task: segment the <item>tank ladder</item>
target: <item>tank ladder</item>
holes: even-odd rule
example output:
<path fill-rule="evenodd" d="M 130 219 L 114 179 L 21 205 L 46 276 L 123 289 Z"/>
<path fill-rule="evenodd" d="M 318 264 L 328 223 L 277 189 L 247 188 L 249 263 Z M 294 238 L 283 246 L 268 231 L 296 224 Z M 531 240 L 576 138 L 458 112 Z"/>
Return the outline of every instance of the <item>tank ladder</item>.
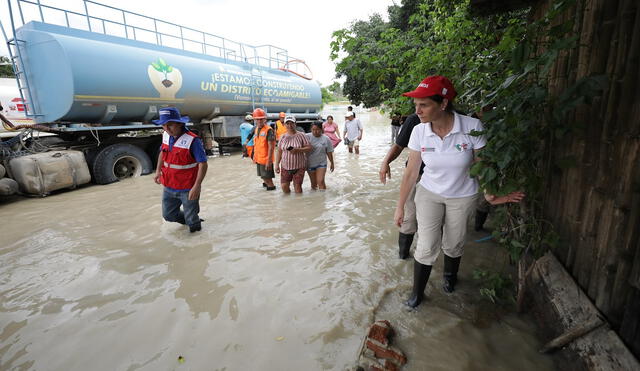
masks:
<path fill-rule="evenodd" d="M 31 92 L 28 76 L 21 68 L 23 64 L 22 60 L 22 56 L 19 50 L 17 43 L 25 41 L 12 39 L 8 42 L 10 58 L 12 62 L 13 68 L 21 98 L 25 108 L 25 115 L 29 118 L 36 118 L 44 115 L 37 113 L 33 104 L 34 101 Z M 18 54 L 14 55 L 10 48 L 11 46 L 15 46 Z"/>
<path fill-rule="evenodd" d="M 44 115 L 38 114 L 32 102 L 34 102 L 29 82 L 28 76 L 22 68 L 24 66 L 20 43 L 24 44 L 26 42 L 17 38 L 15 25 L 10 0 L 8 3 L 11 23 L 12 37 L 11 39 L 8 38 L 3 25 L 0 22 L 0 29 L 1 29 L 5 40 L 16 79 L 20 95 L 25 108 L 25 115 L 29 118 L 35 118 Z"/>
<path fill-rule="evenodd" d="M 262 71 L 259 65 L 254 65 L 251 70 L 251 78 L 252 84 L 251 88 L 252 110 L 256 108 L 264 108 L 264 102 L 263 98 L 264 94 L 262 94 Z M 258 89 L 260 89 L 261 94 L 257 94 Z"/>

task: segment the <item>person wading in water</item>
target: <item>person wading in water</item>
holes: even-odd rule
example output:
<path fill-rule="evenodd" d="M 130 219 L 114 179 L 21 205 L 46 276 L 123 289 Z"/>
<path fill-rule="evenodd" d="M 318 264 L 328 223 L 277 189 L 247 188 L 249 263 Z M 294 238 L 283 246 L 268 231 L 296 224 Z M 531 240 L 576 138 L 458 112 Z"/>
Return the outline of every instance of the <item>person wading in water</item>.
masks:
<path fill-rule="evenodd" d="M 201 184 L 206 174 L 208 166 L 206 154 L 201 139 L 185 127 L 190 118 L 186 116 L 181 117 L 178 108 L 169 107 L 159 110 L 159 119 L 152 122 L 156 125 L 162 125 L 164 131 L 154 182 L 164 185 L 162 204 L 163 218 L 168 221 L 188 225 L 191 232 L 201 231 L 201 220 L 198 214 L 200 210 L 199 201 L 201 190 Z M 182 205 L 183 211 L 179 210 Z"/>
<path fill-rule="evenodd" d="M 263 185 L 268 192 L 276 189 L 273 180 L 275 176 L 273 168 L 274 151 L 276 138 L 273 129 L 268 125 L 265 111 L 257 107 L 252 114 L 256 126 L 254 134 L 254 155 L 253 159 L 257 169 L 257 175 L 263 180 Z"/>

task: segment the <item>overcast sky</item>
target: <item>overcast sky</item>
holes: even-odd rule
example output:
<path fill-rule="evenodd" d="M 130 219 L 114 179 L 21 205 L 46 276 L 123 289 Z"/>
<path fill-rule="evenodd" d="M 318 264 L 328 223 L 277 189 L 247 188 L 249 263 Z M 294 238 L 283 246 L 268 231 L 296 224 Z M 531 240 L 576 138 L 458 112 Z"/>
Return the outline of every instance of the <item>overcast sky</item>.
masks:
<path fill-rule="evenodd" d="M 100 0 L 101 3 L 190 27 L 236 41 L 252 45 L 271 44 L 288 50 L 288 55 L 305 60 L 312 71 L 315 79 L 325 86 L 335 80 L 334 64 L 329 58 L 332 31 L 347 27 L 355 20 L 368 19 L 371 14 L 379 13 L 387 20 L 387 7 L 394 4 L 394 0 L 369 0 L 363 1 L 317 0 L 313 1 L 297 0 L 180 0 L 176 1 L 160 0 Z M 84 13 L 83 0 L 42 0 L 40 3 Z M 8 17 L 7 0 L 0 0 L 0 20 L 8 33 L 10 26 Z M 0 55 L 9 55 L 3 41 Z"/>

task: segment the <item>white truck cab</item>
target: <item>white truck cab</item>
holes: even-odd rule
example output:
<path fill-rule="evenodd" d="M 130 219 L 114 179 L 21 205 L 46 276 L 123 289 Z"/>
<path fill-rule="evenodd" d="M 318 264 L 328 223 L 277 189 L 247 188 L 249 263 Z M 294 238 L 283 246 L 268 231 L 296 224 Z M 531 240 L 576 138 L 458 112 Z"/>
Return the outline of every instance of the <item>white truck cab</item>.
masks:
<path fill-rule="evenodd" d="M 20 95 L 16 80 L 13 78 L 0 78 L 0 104 L 2 107 L 1 113 L 11 122 L 16 125 L 33 124 L 33 120 L 26 117 L 24 104 Z M 14 134 L 5 130 L 3 126 L 0 125 L 0 137 L 5 137 L 14 136 Z"/>

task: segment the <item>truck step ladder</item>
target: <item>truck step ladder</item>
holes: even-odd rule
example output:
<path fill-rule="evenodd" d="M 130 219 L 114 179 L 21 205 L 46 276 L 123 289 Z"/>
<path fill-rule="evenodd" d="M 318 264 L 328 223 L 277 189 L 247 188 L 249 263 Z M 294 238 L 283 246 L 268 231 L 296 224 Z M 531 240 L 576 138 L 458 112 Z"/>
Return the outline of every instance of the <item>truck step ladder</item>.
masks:
<path fill-rule="evenodd" d="M 262 71 L 259 65 L 255 65 L 251 70 L 251 89 L 252 109 L 259 108 L 264 108 L 264 101 L 263 99 L 264 95 L 262 89 Z M 260 94 L 256 94 L 258 89 L 260 89 Z"/>
<path fill-rule="evenodd" d="M 6 43 L 13 69 L 15 74 L 20 96 L 25 108 L 25 115 L 29 118 L 34 119 L 43 115 L 37 113 L 33 103 L 34 101 L 28 77 L 23 68 L 24 65 L 20 45 L 26 42 L 17 38 L 16 33 L 16 29 L 13 17 L 13 11 L 11 6 L 11 2 L 9 0 L 8 5 L 11 23 L 12 38 L 9 39 L 2 23 L 0 21 L 0 28 Z M 21 7 L 20 10 L 22 15 Z"/>
<path fill-rule="evenodd" d="M 22 55 L 20 48 L 19 43 L 24 43 L 24 41 L 15 39 L 8 40 L 8 48 L 16 79 L 21 98 L 24 104 L 26 117 L 35 118 L 42 115 L 37 113 L 33 104 L 31 103 L 34 101 L 32 96 L 28 77 L 22 68 L 23 64 Z M 12 50 L 12 46 L 14 47 L 16 53 Z"/>

